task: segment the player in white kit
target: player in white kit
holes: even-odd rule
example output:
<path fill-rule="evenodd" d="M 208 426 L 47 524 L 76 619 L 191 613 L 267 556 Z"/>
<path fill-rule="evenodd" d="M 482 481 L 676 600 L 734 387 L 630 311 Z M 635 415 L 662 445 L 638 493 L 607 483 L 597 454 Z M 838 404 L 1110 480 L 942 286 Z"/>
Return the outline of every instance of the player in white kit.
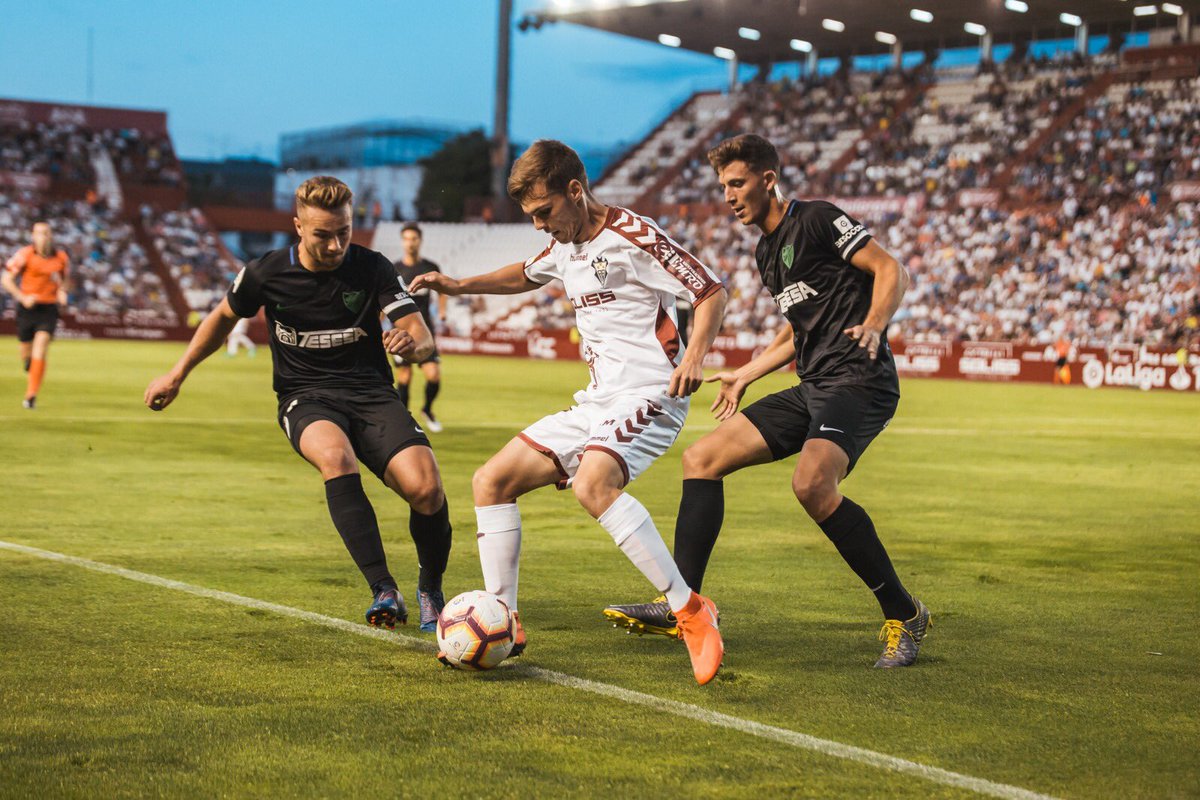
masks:
<path fill-rule="evenodd" d="M 521 432 L 474 474 L 473 487 L 478 525 L 477 539 L 486 588 L 508 604 L 518 625 L 514 656 L 524 650 L 525 636 L 517 614 L 517 586 L 521 531 L 517 497 L 544 485 L 571 486 L 580 504 L 607 530 L 624 553 L 667 599 L 677 617 L 697 681 L 703 684 L 714 678 L 724 653 L 714 604 L 687 587 L 645 507 L 622 490 L 673 444 L 685 420 L 691 395 L 703 381 L 702 362 L 719 328 L 728 295 L 714 274 L 668 237 L 653 222 L 622 208 L 604 206 L 589 191 L 585 170 L 575 151 L 560 142 L 540 139 L 515 162 L 508 183 L 509 192 L 537 227 L 554 237 L 545 251 L 528 260 L 459 281 L 434 272 L 415 277 L 408 291 L 429 287 L 442 294 L 511 294 L 535 290 L 555 278 L 561 279 L 574 307 L 591 380 L 570 409 L 543 418 Z M 687 300 L 697 308 L 690 346 L 685 348 L 678 330 L 676 300 Z"/>

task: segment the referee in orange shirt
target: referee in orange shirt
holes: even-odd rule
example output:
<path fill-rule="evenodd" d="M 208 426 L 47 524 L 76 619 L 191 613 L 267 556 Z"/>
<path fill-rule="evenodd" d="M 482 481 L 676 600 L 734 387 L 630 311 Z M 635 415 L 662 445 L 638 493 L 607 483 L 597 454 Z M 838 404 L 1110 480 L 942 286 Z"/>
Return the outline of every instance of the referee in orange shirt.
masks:
<path fill-rule="evenodd" d="M 6 268 L 0 276 L 0 285 L 18 302 L 16 317 L 20 357 L 28 374 L 27 388 L 22 407 L 32 410 L 44 376 L 48 349 L 58 323 L 58 305 L 66 305 L 69 259 L 65 250 L 54 248 L 52 228 L 48 222 L 38 221 L 32 227 L 32 244 L 22 248 L 8 260 Z"/>

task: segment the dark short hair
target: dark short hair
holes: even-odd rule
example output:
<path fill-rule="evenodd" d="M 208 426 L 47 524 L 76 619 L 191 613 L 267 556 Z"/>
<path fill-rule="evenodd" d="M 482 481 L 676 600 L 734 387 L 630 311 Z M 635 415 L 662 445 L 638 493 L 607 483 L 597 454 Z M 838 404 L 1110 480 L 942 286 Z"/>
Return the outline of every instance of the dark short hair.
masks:
<path fill-rule="evenodd" d="M 729 164 L 735 161 L 744 161 L 753 172 L 775 171 L 778 175 L 780 169 L 780 159 L 776 148 L 767 139 L 755 134 L 741 134 L 721 142 L 706 153 L 708 160 L 713 169 L 718 172 Z"/>
<path fill-rule="evenodd" d="M 423 234 L 419 225 L 415 222 L 406 222 L 401 229 L 401 235 L 406 232 L 411 231 L 415 232 L 419 237 L 423 238 Z"/>
<path fill-rule="evenodd" d="M 514 163 L 508 180 L 507 189 L 510 196 L 519 203 L 530 193 L 539 181 L 543 182 L 548 193 L 565 193 L 572 180 L 579 180 L 584 189 L 588 190 L 588 180 L 584 166 L 576 151 L 560 141 L 544 139 L 534 142 Z"/>

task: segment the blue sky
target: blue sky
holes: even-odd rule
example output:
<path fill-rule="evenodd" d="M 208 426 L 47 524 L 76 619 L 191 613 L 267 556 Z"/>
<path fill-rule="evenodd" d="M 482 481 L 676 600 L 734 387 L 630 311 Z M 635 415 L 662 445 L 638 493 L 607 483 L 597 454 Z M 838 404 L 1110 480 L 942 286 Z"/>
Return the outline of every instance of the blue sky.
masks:
<path fill-rule="evenodd" d="M 87 29 L 94 29 L 94 104 L 167 110 L 172 136 L 181 155 L 195 159 L 251 154 L 275 159 L 279 133 L 378 118 L 418 118 L 492 130 L 497 7 L 495 0 L 392 0 L 329 2 L 293 0 L 285 5 L 254 0 L 190 2 L 39 0 L 10 7 L 0 37 L 0 97 L 87 103 Z M 716 59 L 559 23 L 526 33 L 514 30 L 510 129 L 516 142 L 551 136 L 579 145 L 609 145 L 638 138 L 694 90 L 723 86 L 728 65 Z M 549 2 L 516 0 L 514 19 Z"/>

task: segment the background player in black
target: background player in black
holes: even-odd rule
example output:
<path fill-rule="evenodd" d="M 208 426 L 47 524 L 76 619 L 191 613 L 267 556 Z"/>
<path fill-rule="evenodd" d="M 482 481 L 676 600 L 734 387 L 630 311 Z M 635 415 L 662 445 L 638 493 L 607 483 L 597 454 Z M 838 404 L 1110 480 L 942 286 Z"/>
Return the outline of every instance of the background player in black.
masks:
<path fill-rule="evenodd" d="M 413 221 L 402 226 L 401 235 L 403 254 L 401 259 L 395 262 L 395 269 L 407 288 L 418 274 L 441 271 L 435 263 L 421 257 L 420 252 L 423 237 L 420 227 Z M 432 354 L 418 363 L 426 379 L 422 412 L 427 428 L 436 434 L 443 429 L 433 412 L 433 403 L 440 389 L 440 357 L 435 344 Z M 439 321 L 445 319 L 447 298 L 444 294 L 438 294 L 438 318 L 432 316 L 431 290 L 422 286 L 411 294 L 429 330 L 437 334 Z M 396 357 L 397 388 L 402 402 L 407 406 L 409 401 L 409 390 L 412 377 L 411 362 L 403 357 Z"/>
<path fill-rule="evenodd" d="M 296 192 L 298 246 L 272 252 L 245 267 L 227 295 L 198 328 L 184 355 L 170 372 L 151 381 L 144 395 L 147 406 L 160 411 L 174 400 L 189 372 L 219 348 L 238 320 L 264 309 L 271 335 L 275 390 L 280 401 L 279 422 L 296 451 L 322 473 L 332 520 L 375 596 L 366 616 L 370 624 L 388 627 L 407 622 L 407 608 L 388 569 L 375 512 L 364 492 L 358 469 L 359 460 L 411 505 L 410 530 L 420 561 L 418 588 L 423 630 L 432 630 L 443 602 L 440 584 L 450 549 L 451 529 L 440 474 L 427 438 L 400 402 L 392 383 L 387 352 L 419 360 L 431 353 L 434 341 L 410 296 L 401 288 L 391 262 L 379 253 L 351 244 L 353 197 L 348 187 L 332 177 L 317 177 L 304 182 Z M 380 313 L 387 315 L 395 327 L 385 333 L 381 329 Z"/>
<path fill-rule="evenodd" d="M 761 136 L 742 135 L 721 143 L 707 154 L 737 220 L 762 230 L 755 257 L 764 283 L 788 322 L 765 351 L 742 368 L 708 377 L 721 385 L 711 409 L 722 424 L 684 451 L 684 483 L 675 536 L 675 559 L 688 585 L 699 588 L 725 513 L 722 478 L 744 467 L 775 461 L 799 453 L 791 485 L 797 499 L 879 601 L 886 621 L 879 637 L 888 644 L 875 667 L 906 666 L 913 663 L 929 622 L 929 611 L 904 589 L 866 511 L 840 493 L 839 486 L 872 440 L 891 420 L 899 399 L 898 378 L 885 330 L 909 284 L 906 271 L 872 239 L 864 226 L 828 202 L 784 201 L 778 189 L 779 159 L 775 148 Z M 674 624 L 657 603 L 608 607 L 606 616 L 633 629 L 667 633 Z M 748 385 L 795 359 L 800 385 L 763 398 L 739 413 L 737 409 Z"/>

